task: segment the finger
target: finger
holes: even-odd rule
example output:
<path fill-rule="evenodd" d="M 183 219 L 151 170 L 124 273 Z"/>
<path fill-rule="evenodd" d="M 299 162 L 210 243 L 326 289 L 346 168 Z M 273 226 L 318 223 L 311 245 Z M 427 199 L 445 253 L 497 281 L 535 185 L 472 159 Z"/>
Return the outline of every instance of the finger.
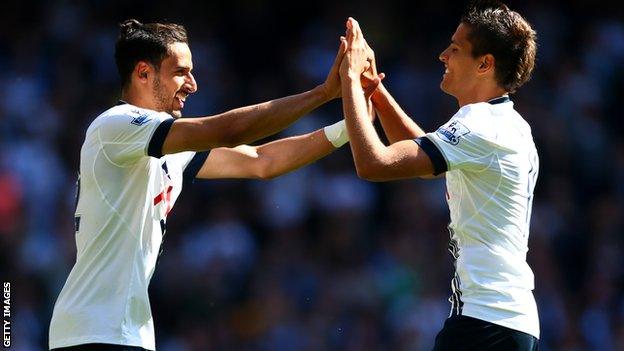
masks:
<path fill-rule="evenodd" d="M 351 17 L 350 17 L 347 19 L 346 26 L 345 36 L 346 34 L 346 39 L 350 44 L 353 40 L 353 26 L 351 21 Z"/>
<path fill-rule="evenodd" d="M 351 18 L 352 22 L 352 24 L 355 40 L 359 40 L 361 37 L 363 40 L 363 34 L 360 27 L 359 22 L 353 18 Z"/>
<path fill-rule="evenodd" d="M 360 33 L 359 24 L 355 19 L 351 18 L 350 17 L 352 28 L 353 33 L 354 37 L 354 40 L 358 40 L 360 36 Z"/>
<path fill-rule="evenodd" d="M 359 39 L 360 35 L 359 34 L 359 25 L 357 21 L 353 18 L 349 16 L 347 23 L 347 28 L 351 31 L 352 35 L 352 37 L 351 42 L 352 42 Z"/>
<path fill-rule="evenodd" d="M 378 76 L 378 77 L 380 81 L 380 82 L 386 77 L 385 73 L 380 73 Z"/>
<path fill-rule="evenodd" d="M 375 77 L 373 81 L 373 85 L 372 85 L 374 88 L 375 90 L 381 82 L 381 79 L 379 77 Z"/>
<path fill-rule="evenodd" d="M 339 65 L 341 62 L 346 52 L 346 43 L 345 41 L 341 39 L 341 42 L 336 56 L 333 64 L 332 69 L 333 69 L 340 66 Z"/>
<path fill-rule="evenodd" d="M 347 44 L 350 45 L 352 42 L 353 44 L 354 38 L 352 29 L 347 29 L 345 33 L 346 39 Z"/>

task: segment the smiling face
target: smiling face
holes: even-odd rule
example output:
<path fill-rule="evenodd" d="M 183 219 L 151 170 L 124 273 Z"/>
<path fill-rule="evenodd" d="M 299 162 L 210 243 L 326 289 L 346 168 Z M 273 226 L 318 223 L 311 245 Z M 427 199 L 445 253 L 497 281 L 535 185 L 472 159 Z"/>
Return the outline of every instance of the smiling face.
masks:
<path fill-rule="evenodd" d="M 152 91 L 155 110 L 170 113 L 173 117 L 178 118 L 182 115 L 181 111 L 184 106 L 186 98 L 197 90 L 197 84 L 191 72 L 193 68 L 191 51 L 186 43 L 177 42 L 169 45 L 169 53 L 161 63 L 160 68 L 154 75 L 152 83 Z"/>
<path fill-rule="evenodd" d="M 473 90 L 478 80 L 478 72 L 481 60 L 472 56 L 472 45 L 468 39 L 470 28 L 465 24 L 461 22 L 451 39 L 451 44 L 440 54 L 439 59 L 445 64 L 445 71 L 440 86 L 443 91 L 459 99 L 464 94 Z"/>

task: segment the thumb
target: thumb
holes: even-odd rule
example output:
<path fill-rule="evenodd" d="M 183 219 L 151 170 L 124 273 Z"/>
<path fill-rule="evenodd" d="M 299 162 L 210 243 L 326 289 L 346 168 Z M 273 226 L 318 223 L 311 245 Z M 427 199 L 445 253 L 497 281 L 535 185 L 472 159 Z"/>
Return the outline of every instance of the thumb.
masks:
<path fill-rule="evenodd" d="M 383 73 L 378 74 L 380 75 L 375 76 L 372 80 L 371 88 L 374 90 L 378 87 L 381 82 L 385 77 L 385 74 Z"/>
<path fill-rule="evenodd" d="M 337 69 L 342 61 L 342 59 L 347 50 L 347 45 L 346 41 L 344 37 L 340 37 L 340 45 L 336 56 L 334 62 L 333 67 L 332 69 L 336 68 Z"/>
<path fill-rule="evenodd" d="M 365 97 L 368 99 L 375 91 L 378 87 L 381 82 L 385 77 L 385 73 L 380 73 L 380 74 L 376 76 L 371 80 L 371 84 L 365 88 L 364 93 Z"/>

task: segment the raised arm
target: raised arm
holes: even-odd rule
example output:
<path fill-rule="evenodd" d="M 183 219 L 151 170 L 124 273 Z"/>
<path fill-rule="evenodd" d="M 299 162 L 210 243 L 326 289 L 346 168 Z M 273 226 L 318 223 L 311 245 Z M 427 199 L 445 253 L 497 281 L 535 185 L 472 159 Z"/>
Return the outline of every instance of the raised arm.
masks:
<path fill-rule="evenodd" d="M 223 178 L 245 178 L 270 179 L 295 170 L 314 162 L 327 155 L 348 142 L 348 134 L 346 129 L 345 120 L 341 121 L 311 133 L 281 139 L 258 146 L 242 145 L 232 148 L 217 148 L 212 150 L 197 175 L 198 178 L 210 179 Z M 384 76 L 374 79 L 362 78 L 363 93 L 367 100 L 380 83 Z M 371 116 L 367 116 L 370 121 Z"/>
<path fill-rule="evenodd" d="M 251 142 L 279 132 L 305 114 L 340 95 L 340 79 L 338 71 L 344 52 L 344 41 L 341 44 L 334 63 L 324 83 L 309 91 L 302 93 L 250 106 L 235 109 L 213 116 L 198 118 L 182 118 L 174 121 L 165 139 L 162 150 L 162 154 L 167 154 L 190 150 L 195 151 L 205 150 L 223 146 L 229 147 Z"/>
<path fill-rule="evenodd" d="M 416 138 L 424 135 L 425 133 L 403 110 L 384 86 L 383 84 L 380 84 L 370 98 L 376 112 L 380 119 L 384 132 L 391 143 L 403 140 Z M 363 45 L 368 52 L 370 64 L 370 68 L 363 74 L 366 76 L 377 76 L 377 70 L 374 52 L 362 36 Z"/>
<path fill-rule="evenodd" d="M 358 175 L 364 179 L 378 181 L 430 175 L 434 173 L 433 164 L 427 155 L 414 140 L 404 140 L 393 143 L 389 146 L 384 145 L 377 134 L 373 125 L 368 117 L 366 105 L 366 100 L 361 88 L 360 75 L 370 67 L 369 57 L 358 22 L 351 18 L 347 21 L 347 51 L 340 69 L 342 84 L 342 90 L 343 108 L 353 156 Z"/>
<path fill-rule="evenodd" d="M 375 93 L 372 95 L 371 100 L 378 115 L 384 131 L 390 142 L 393 143 L 398 141 L 417 138 L 426 134 L 403 110 L 384 86 L 380 85 Z"/>
<path fill-rule="evenodd" d="M 258 146 L 242 145 L 232 148 L 217 148 L 212 150 L 197 175 L 198 178 L 210 179 L 223 178 L 244 178 L 271 179 L 310 164 L 327 155 L 348 141 L 348 137 L 343 120 L 331 126 L 306 134 L 281 139 Z"/>

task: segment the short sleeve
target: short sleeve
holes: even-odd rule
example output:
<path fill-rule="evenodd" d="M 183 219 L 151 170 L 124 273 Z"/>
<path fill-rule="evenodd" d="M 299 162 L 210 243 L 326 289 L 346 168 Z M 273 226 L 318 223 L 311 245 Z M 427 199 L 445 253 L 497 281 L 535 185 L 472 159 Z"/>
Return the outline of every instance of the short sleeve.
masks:
<path fill-rule="evenodd" d="M 471 170 L 479 170 L 488 166 L 491 160 L 491 156 L 496 152 L 496 148 L 494 144 L 489 141 L 487 125 L 483 122 L 488 120 L 487 116 L 483 116 L 483 121 L 475 120 L 479 117 L 459 113 L 448 122 L 439 128 L 434 132 L 426 134 L 421 140 L 417 140 L 424 150 L 431 158 L 437 173 L 440 168 L 446 167 L 446 170 L 464 169 Z M 430 155 L 431 151 L 427 150 L 427 146 L 434 154 L 436 149 L 443 158 L 445 162 L 438 161 L 436 166 L 435 158 Z M 428 140 L 423 143 L 424 137 Z"/>
<path fill-rule="evenodd" d="M 184 182 L 189 182 L 195 179 L 199 171 L 204 164 L 211 150 L 201 152 L 187 151 L 164 156 L 168 164 L 178 172 L 182 172 Z"/>
<path fill-rule="evenodd" d="M 98 131 L 98 137 L 104 151 L 109 160 L 114 163 L 120 165 L 126 165 L 134 163 L 138 158 L 149 156 L 160 158 L 162 155 L 162 147 L 167 134 L 173 123 L 174 119 L 167 113 L 147 111 L 142 110 L 125 114 L 107 116 L 99 126 Z"/>

